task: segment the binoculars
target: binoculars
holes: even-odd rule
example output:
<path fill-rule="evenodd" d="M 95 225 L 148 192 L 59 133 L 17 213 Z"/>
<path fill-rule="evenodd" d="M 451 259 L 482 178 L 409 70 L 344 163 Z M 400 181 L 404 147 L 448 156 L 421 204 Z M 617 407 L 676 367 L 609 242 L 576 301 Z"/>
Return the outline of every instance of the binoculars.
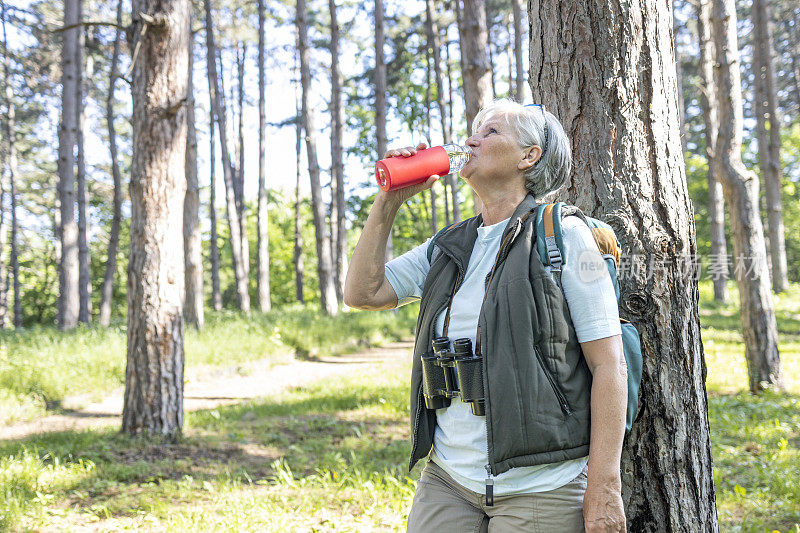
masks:
<path fill-rule="evenodd" d="M 483 365 L 481 357 L 473 353 L 471 340 L 467 338 L 456 339 L 450 351 L 450 340 L 446 337 L 437 337 L 432 341 L 433 351 L 422 355 L 423 393 L 426 407 L 433 410 L 449 407 L 452 398 L 460 395 L 462 401 L 470 403 L 472 412 L 475 416 L 485 416 L 485 408 L 483 378 Z"/>

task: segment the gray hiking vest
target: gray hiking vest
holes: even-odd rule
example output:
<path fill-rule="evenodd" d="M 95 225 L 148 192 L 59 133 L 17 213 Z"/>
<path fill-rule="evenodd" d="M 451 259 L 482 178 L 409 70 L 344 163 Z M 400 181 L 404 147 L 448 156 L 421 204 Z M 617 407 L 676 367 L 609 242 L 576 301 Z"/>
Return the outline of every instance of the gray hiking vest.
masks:
<path fill-rule="evenodd" d="M 514 467 L 531 466 L 585 457 L 589 450 L 590 396 L 591 374 L 583 357 L 562 291 L 552 280 L 542 264 L 536 249 L 535 216 L 531 215 L 524 223 L 520 219 L 538 205 L 530 194 L 518 206 L 503 233 L 494 275 L 489 282 L 479 316 L 480 343 L 484 359 L 484 390 L 486 401 L 487 447 L 491 474 L 497 475 Z M 423 288 L 418 319 L 411 380 L 411 414 L 412 448 L 409 470 L 430 452 L 436 423 L 435 411 L 426 409 L 422 395 L 421 355 L 432 350 L 436 317 L 445 310 L 451 295 L 462 283 L 482 219 L 480 215 L 464 221 L 439 235 L 436 243 L 441 253 L 435 254 Z"/>

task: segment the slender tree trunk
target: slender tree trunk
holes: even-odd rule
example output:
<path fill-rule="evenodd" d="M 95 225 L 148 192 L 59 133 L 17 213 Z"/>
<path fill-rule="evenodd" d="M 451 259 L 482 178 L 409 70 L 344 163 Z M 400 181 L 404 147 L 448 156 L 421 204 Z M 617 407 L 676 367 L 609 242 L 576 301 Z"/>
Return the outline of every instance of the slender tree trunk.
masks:
<path fill-rule="evenodd" d="M 306 147 L 311 185 L 312 208 L 316 237 L 317 267 L 321 297 L 321 307 L 324 313 L 334 316 L 338 310 L 328 236 L 325 226 L 325 207 L 321 192 L 320 179 L 320 171 L 317 157 L 313 109 L 310 104 L 311 78 L 310 73 L 307 28 L 307 17 L 305 0 L 297 0 L 297 26 L 298 30 L 302 94 L 301 101 L 301 106 L 303 125 L 305 132 Z"/>
<path fill-rule="evenodd" d="M 386 67 L 384 53 L 385 36 L 384 31 L 384 9 L 383 0 L 374 0 L 375 48 L 374 88 L 375 92 L 375 113 L 377 148 L 377 158 L 381 160 L 387 151 L 388 145 L 386 130 Z M 390 231 L 386 247 L 386 261 L 391 260 L 394 255 L 392 231 Z"/>
<path fill-rule="evenodd" d="M 778 347 L 777 326 L 770 288 L 763 229 L 758 208 L 758 180 L 754 173 L 746 168 L 741 159 L 741 145 L 743 122 L 735 5 L 733 0 L 713 0 L 713 23 L 716 51 L 715 79 L 719 109 L 719 126 L 716 143 L 715 174 L 722 183 L 725 198 L 730 210 L 735 259 L 735 270 L 738 285 L 745 351 L 748 367 L 750 391 L 754 393 L 771 386 L 783 387 Z"/>
<path fill-rule="evenodd" d="M 490 83 L 492 94 L 492 98 L 496 98 L 497 96 L 495 81 L 494 57 L 492 47 L 493 42 L 492 35 L 492 31 L 494 23 L 491 8 L 491 2 L 488 1 L 484 3 L 486 23 L 487 33 L 487 45 L 488 61 L 490 73 Z"/>
<path fill-rule="evenodd" d="M 75 166 L 74 149 L 76 141 L 77 120 L 78 67 L 76 63 L 76 53 L 78 45 L 80 0 L 64 0 L 64 26 L 73 26 L 62 33 L 63 42 L 61 63 L 62 71 L 62 99 L 61 118 L 59 128 L 59 151 L 58 164 L 59 184 L 58 188 L 61 214 L 60 237 L 60 246 L 61 250 L 59 304 L 58 316 L 60 329 L 69 330 L 77 326 L 79 309 L 78 248 L 78 230 L 75 220 Z"/>
<path fill-rule="evenodd" d="M 728 278 L 727 266 L 727 246 L 724 221 L 724 199 L 721 184 L 715 176 L 715 145 L 718 127 L 718 118 L 719 114 L 714 77 L 714 63 L 716 59 L 716 50 L 712 34 L 711 16 L 712 10 L 712 0 L 703 0 L 696 5 L 696 11 L 699 41 L 701 90 L 699 95 L 705 126 L 706 156 L 708 169 L 709 209 L 712 260 L 725 268 L 717 268 L 712 277 L 715 300 L 723 302 L 728 300 L 727 282 Z"/>
<path fill-rule="evenodd" d="M 184 317 L 187 323 L 197 329 L 202 329 L 204 321 L 203 273 L 202 256 L 202 241 L 199 220 L 199 205 L 200 207 L 197 161 L 197 142 L 195 118 L 195 102 L 193 86 L 194 55 L 193 46 L 193 37 L 191 37 L 189 48 L 188 74 L 186 99 L 187 117 L 187 133 L 185 157 L 185 164 L 186 190 L 183 209 L 183 224 L 185 283 Z"/>
<path fill-rule="evenodd" d="M 304 273 L 304 262 L 302 252 L 303 246 L 300 189 L 301 173 L 302 123 L 301 97 L 297 87 L 301 85 L 299 69 L 299 36 L 298 34 L 297 46 L 298 52 L 295 56 L 295 68 L 296 82 L 295 86 L 296 112 L 295 128 L 296 134 L 296 180 L 294 214 L 294 238 L 293 261 L 295 272 L 296 301 L 304 303 L 303 283 Z"/>
<path fill-rule="evenodd" d="M 11 87 L 11 75 L 6 28 L 6 5 L 2 4 L 3 56 L 4 75 L 3 80 L 3 93 L 7 107 L 7 112 L 5 121 L 7 145 L 7 153 L 0 145 L 0 152 L 7 156 L 7 169 L 10 203 L 11 226 L 10 231 L 11 243 L 10 258 L 11 268 L 10 275 L 13 279 L 13 326 L 18 329 L 22 324 L 21 295 L 19 273 L 18 246 L 18 224 L 16 212 L 17 202 L 16 185 L 18 160 L 16 144 L 16 105 L 13 99 L 13 91 Z M 8 323 L 8 273 L 2 256 L 5 251 L 8 233 L 5 228 L 5 178 L 4 165 L 0 163 L 0 329 L 6 328 Z"/>
<path fill-rule="evenodd" d="M 183 422 L 184 346 L 183 342 L 182 295 L 184 288 L 184 260 L 182 218 L 185 189 L 185 174 L 187 123 L 187 68 L 191 34 L 190 23 L 191 3 L 187 0 L 133 0 L 133 13 L 143 15 L 132 18 L 133 47 L 140 46 L 140 59 L 134 63 L 132 76 L 133 118 L 133 152 L 130 192 L 132 209 L 130 259 L 128 269 L 128 311 L 126 380 L 121 430 L 129 435 L 146 434 L 174 438 L 180 434 Z"/>
<path fill-rule="evenodd" d="M 209 139 L 210 145 L 209 152 L 210 166 L 209 164 L 210 191 L 209 206 L 210 232 L 210 254 L 212 289 L 212 306 L 215 311 L 220 311 L 222 308 L 222 301 L 220 289 L 219 268 L 220 264 L 218 242 L 217 221 L 216 217 L 215 168 L 216 157 L 215 150 L 215 125 L 214 113 L 210 111 L 209 116 L 210 127 L 209 132 Z"/>
<path fill-rule="evenodd" d="M 265 152 L 266 148 L 265 79 L 265 41 L 264 37 L 265 17 L 265 9 L 264 0 L 258 0 L 258 73 L 259 95 L 259 167 L 258 190 L 258 216 L 257 225 L 258 229 L 257 284 L 259 308 L 263 313 L 271 310 L 271 302 L 269 268 L 268 202 L 266 184 L 266 173 L 267 173 Z"/>
<path fill-rule="evenodd" d="M 782 209 L 782 173 L 780 157 L 781 144 L 780 131 L 780 119 L 778 113 L 774 58 L 774 49 L 769 6 L 765 0 L 754 0 L 751 10 L 754 31 L 753 48 L 753 72 L 755 79 L 755 110 L 759 151 L 759 161 L 764 181 L 766 200 L 772 287 L 775 293 L 784 292 L 788 287 L 787 266 Z"/>
<path fill-rule="evenodd" d="M 85 33 L 84 28 L 80 28 L 76 51 L 77 85 L 77 114 L 76 123 L 78 127 L 76 140 L 77 148 L 77 174 L 76 178 L 78 218 L 79 306 L 78 321 L 89 324 L 91 320 L 91 296 L 90 262 L 87 232 L 87 192 L 84 138 L 84 132 L 86 125 L 84 94 L 84 65 Z M 83 20 L 82 5 L 82 0 L 79 4 L 79 20 Z M 86 79 L 91 76 L 92 67 L 87 64 Z M 89 57 L 89 64 L 91 64 L 91 57 Z"/>
<path fill-rule="evenodd" d="M 244 100 L 244 66 L 247 48 L 245 43 L 241 43 L 241 56 L 239 56 L 239 45 L 237 42 L 237 60 L 238 74 L 237 85 L 238 95 L 237 99 L 238 115 L 238 125 L 237 150 L 238 160 L 237 171 L 235 175 L 237 179 L 237 208 L 241 233 L 242 260 L 249 291 L 250 257 L 249 242 L 247 235 L 247 208 L 244 196 L 244 122 L 243 118 Z"/>
<path fill-rule="evenodd" d="M 5 150 L 0 146 L 0 330 L 8 329 L 9 325 L 8 300 L 8 287 L 6 283 L 8 276 L 7 266 L 4 255 L 7 245 L 8 231 L 6 227 L 5 201 L 6 195 Z M 3 24 L 5 20 L 4 4 L 0 10 Z M 4 83 L 7 83 L 7 76 L 4 74 Z M 5 46 L 6 41 L 4 38 L 4 50 L 8 50 Z M 6 94 L 5 89 L 3 89 L 3 94 Z"/>
<path fill-rule="evenodd" d="M 685 114 L 685 106 L 683 92 L 683 78 L 682 57 L 679 50 L 678 36 L 680 31 L 680 26 L 673 11 L 673 48 L 675 55 L 676 77 L 678 104 L 678 110 L 679 126 L 682 154 L 686 154 L 686 138 L 687 136 Z"/>
<path fill-rule="evenodd" d="M 339 27 L 337 19 L 337 9 L 335 0 L 329 0 L 329 6 L 331 17 L 331 75 L 332 97 L 331 105 L 332 121 L 332 136 L 331 140 L 333 181 L 335 185 L 335 193 L 332 198 L 332 202 L 336 207 L 336 213 L 335 220 L 332 224 L 336 235 L 334 251 L 335 265 L 335 286 L 338 303 L 342 303 L 345 277 L 347 270 L 347 237 L 342 138 L 343 124 L 341 86 L 342 88 L 342 77 L 339 67 Z"/>
<path fill-rule="evenodd" d="M 119 76 L 119 64 L 120 44 L 122 32 L 122 0 L 118 1 L 116 21 L 118 25 L 113 48 L 108 91 L 106 102 L 106 119 L 108 131 L 112 174 L 114 186 L 113 199 L 113 210 L 107 257 L 103 281 L 98 322 L 103 326 L 108 326 L 110 322 L 117 253 L 121 223 L 122 183 L 119 165 L 114 121 L 115 87 L 116 81 Z"/>
<path fill-rule="evenodd" d="M 485 17 L 484 0 L 463 0 L 463 6 L 457 13 L 459 17 L 459 35 L 466 113 L 468 135 L 472 134 L 472 123 L 479 110 L 490 102 L 491 96 L 489 58 L 486 51 L 488 47 L 488 40 Z M 480 200 L 473 190 L 473 201 L 475 214 L 479 213 L 481 209 Z M 458 5 L 462 0 L 456 0 Z"/>
<path fill-rule="evenodd" d="M 209 88 L 211 94 L 212 112 L 215 115 L 219 133 L 226 193 L 226 205 L 232 255 L 239 309 L 248 315 L 250 311 L 250 301 L 247 272 L 242 253 L 243 249 L 241 227 L 235 197 L 235 183 L 236 179 L 228 147 L 227 126 L 226 115 L 220 101 L 221 94 L 216 64 L 216 49 L 213 31 L 213 24 L 210 6 L 210 0 L 204 0 L 206 27 L 207 61 Z"/>
<path fill-rule="evenodd" d="M 525 89 L 523 49 L 523 21 L 524 13 L 521 0 L 512 0 L 514 35 L 514 53 L 516 70 L 515 81 L 514 98 L 521 103 L 525 103 Z"/>
<path fill-rule="evenodd" d="M 431 106 L 431 52 L 429 47 L 426 47 L 426 77 L 425 96 L 426 130 L 425 134 L 428 146 L 432 146 L 432 129 Z M 431 221 L 432 235 L 438 231 L 438 220 L 437 195 L 433 187 L 429 191 L 430 199 Z"/>
<path fill-rule="evenodd" d="M 529 79 L 534 101 L 542 103 L 559 118 L 572 145 L 573 169 L 565 196 L 587 214 L 607 220 L 630 255 L 621 282 L 621 311 L 641 332 L 644 364 L 640 403 L 643 408 L 626 441 L 622 456 L 623 497 L 630 532 L 691 532 L 718 531 L 704 378 L 706 374 L 701 341 L 696 278 L 685 272 L 684 261 L 696 253 L 695 228 L 681 154 L 677 115 L 677 92 L 671 38 L 671 4 L 649 0 L 627 4 L 618 0 L 564 0 L 559 4 L 538 0 L 529 3 L 531 60 Z M 648 267 L 646 258 L 659 258 L 659 268 Z M 617 31 L 606 31 L 611 23 Z"/>
<path fill-rule="evenodd" d="M 453 79 L 451 67 L 450 46 L 450 42 L 447 36 L 447 26 L 444 29 L 444 38 L 446 57 L 446 72 L 448 83 L 448 118 L 446 138 L 452 139 L 453 133 Z M 458 177 L 456 173 L 452 173 L 447 175 L 447 181 L 450 188 L 452 207 L 452 222 L 457 222 L 461 220 L 461 215 L 460 202 L 458 196 Z"/>

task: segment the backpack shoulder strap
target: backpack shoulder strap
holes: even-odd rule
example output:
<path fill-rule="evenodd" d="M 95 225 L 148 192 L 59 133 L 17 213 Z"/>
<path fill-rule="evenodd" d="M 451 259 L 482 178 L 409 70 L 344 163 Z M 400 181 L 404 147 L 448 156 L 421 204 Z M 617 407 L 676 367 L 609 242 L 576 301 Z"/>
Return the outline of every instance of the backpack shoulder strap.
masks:
<path fill-rule="evenodd" d="M 562 208 L 566 205 L 562 202 L 550 204 L 545 204 L 538 206 L 536 218 L 537 248 L 540 258 L 545 266 L 550 266 L 552 270 L 560 271 L 563 264 L 563 256 L 561 251 L 563 248 L 563 230 L 561 224 Z"/>

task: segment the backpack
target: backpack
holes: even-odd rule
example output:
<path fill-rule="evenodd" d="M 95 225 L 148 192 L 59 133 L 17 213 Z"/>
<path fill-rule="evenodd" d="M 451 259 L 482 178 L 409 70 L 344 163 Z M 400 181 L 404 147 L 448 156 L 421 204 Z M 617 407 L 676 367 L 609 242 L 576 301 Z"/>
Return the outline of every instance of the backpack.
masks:
<path fill-rule="evenodd" d="M 537 250 L 544 266 L 549 266 L 557 284 L 561 287 L 560 273 L 564 263 L 562 251 L 563 247 L 563 231 L 561 222 L 564 216 L 578 216 L 589 226 L 611 277 L 617 301 L 620 295 L 617 271 L 621 257 L 621 249 L 613 229 L 607 224 L 597 219 L 585 216 L 578 208 L 560 203 L 537 206 L 536 220 Z M 621 318 L 621 332 L 624 355 L 627 367 L 627 380 L 628 396 L 626 418 L 626 432 L 629 432 L 638 412 L 638 399 L 642 376 L 643 361 L 639 334 L 635 327 L 628 321 Z M 427 251 L 428 261 L 432 263 L 436 239 L 444 232 L 460 224 L 456 223 L 442 229 L 430 240 Z"/>

